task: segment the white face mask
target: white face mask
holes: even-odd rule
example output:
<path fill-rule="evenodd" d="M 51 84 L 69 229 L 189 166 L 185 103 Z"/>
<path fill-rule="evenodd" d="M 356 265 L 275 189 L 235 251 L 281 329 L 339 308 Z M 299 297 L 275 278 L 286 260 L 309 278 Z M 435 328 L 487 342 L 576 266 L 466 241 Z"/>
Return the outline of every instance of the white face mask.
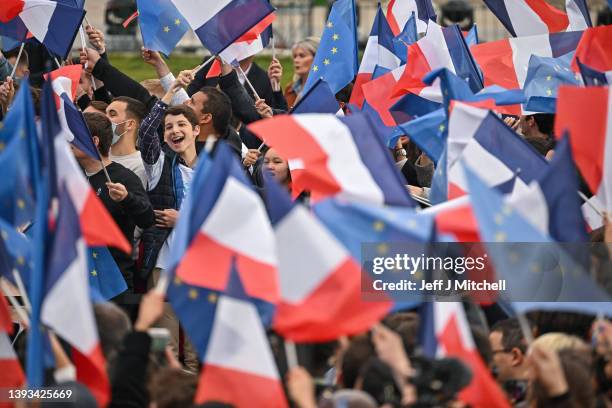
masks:
<path fill-rule="evenodd" d="M 117 134 L 117 130 L 118 126 L 127 122 L 129 121 L 127 120 L 124 121 L 117 124 L 111 121 L 111 124 L 113 135 L 111 144 L 113 145 L 117 143 L 122 136 L 126 133 L 127 133 L 127 130 L 120 134 Z"/>

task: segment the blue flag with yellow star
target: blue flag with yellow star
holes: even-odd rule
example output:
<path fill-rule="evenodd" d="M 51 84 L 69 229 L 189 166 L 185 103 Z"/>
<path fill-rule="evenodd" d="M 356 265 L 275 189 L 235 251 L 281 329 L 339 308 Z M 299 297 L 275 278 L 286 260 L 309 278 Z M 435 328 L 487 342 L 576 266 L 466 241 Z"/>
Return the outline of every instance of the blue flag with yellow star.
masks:
<path fill-rule="evenodd" d="M 34 177 L 35 171 L 30 152 L 29 141 L 38 139 L 34 117 L 34 109 L 31 95 L 27 81 L 23 82 L 4 121 L 0 123 L 0 174 L 8 175 L 0 185 L 0 217 L 15 226 L 26 224 L 34 218 Z"/>
<path fill-rule="evenodd" d="M 104 300 L 110 300 L 125 291 L 128 287 L 122 274 L 107 247 L 89 247 L 88 253 L 89 285 L 97 291 Z"/>
<path fill-rule="evenodd" d="M 143 40 L 144 47 L 149 50 L 158 51 L 168 56 L 172 52 L 189 28 L 188 23 L 170 0 L 137 0 L 137 5 L 139 16 L 139 24 Z"/>
<path fill-rule="evenodd" d="M 303 90 L 305 94 L 316 82 L 320 78 L 324 79 L 334 94 L 338 92 L 351 82 L 357 73 L 359 68 L 358 57 L 357 27 L 356 23 L 355 4 L 354 0 L 337 0 L 333 5 L 321 37 L 321 42 L 311 66 L 311 70 Z"/>
<path fill-rule="evenodd" d="M 398 132 L 395 132 L 387 146 L 394 146 L 400 136 L 405 135 L 409 135 L 411 141 L 415 143 L 422 151 L 436 163 L 438 162 L 445 147 L 447 120 L 445 110 L 442 108 L 403 124 L 398 125 Z"/>
<path fill-rule="evenodd" d="M 575 85 L 582 85 L 578 75 L 573 72 L 570 65 L 574 55 L 574 51 L 556 58 L 552 57 L 543 57 L 532 55 L 529 62 L 527 76 L 524 85 L 524 92 L 527 99 L 525 110 L 533 112 L 551 113 L 555 113 L 556 107 L 557 92 L 560 85 L 564 84 Z"/>

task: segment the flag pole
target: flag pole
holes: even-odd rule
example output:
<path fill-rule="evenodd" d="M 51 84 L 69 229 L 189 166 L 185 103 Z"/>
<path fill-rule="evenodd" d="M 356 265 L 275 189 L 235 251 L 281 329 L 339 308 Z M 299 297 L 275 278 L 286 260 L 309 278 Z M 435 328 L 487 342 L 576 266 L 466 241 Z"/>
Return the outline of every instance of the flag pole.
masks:
<path fill-rule="evenodd" d="M 211 57 L 201 64 L 196 67 L 192 70 L 192 74 L 195 76 L 199 71 L 211 63 L 216 57 L 216 55 L 211 55 Z"/>
<path fill-rule="evenodd" d="M 596 207 L 583 192 L 579 191 L 577 191 L 578 194 L 582 200 L 602 218 L 606 218 L 610 221 L 612 221 L 612 219 L 610 215 L 606 215 L 603 211 Z"/>
<path fill-rule="evenodd" d="M 244 72 L 242 68 L 241 68 L 239 64 L 236 64 L 236 68 L 235 69 L 239 70 L 239 71 L 245 80 L 245 84 L 246 82 L 253 93 L 257 100 L 261 99 L 257 93 L 255 89 L 245 73 Z"/>
<path fill-rule="evenodd" d="M 167 291 L 169 280 L 169 273 L 163 271 L 160 275 L 159 279 L 153 290 L 157 293 L 161 295 L 165 295 Z"/>
<path fill-rule="evenodd" d="M 85 33 L 82 23 L 79 29 L 80 39 L 82 44 L 82 48 L 83 52 L 87 55 L 86 46 L 86 40 Z M 95 80 L 91 74 L 91 81 L 93 90 L 96 91 L 97 89 L 95 82 Z"/>
<path fill-rule="evenodd" d="M 517 320 L 521 329 L 524 338 L 527 343 L 528 347 L 529 346 L 533 343 L 534 339 L 533 334 L 524 313 L 520 312 L 522 313 L 517 313 Z"/>
<path fill-rule="evenodd" d="M 10 77 L 12 80 L 15 76 L 16 70 L 20 61 L 24 49 L 25 43 L 26 42 L 22 42 L 20 47 L 18 55 L 14 66 L 13 67 Z"/>
<path fill-rule="evenodd" d="M 286 339 L 284 339 L 284 345 L 286 356 L 288 369 L 290 370 L 298 366 L 298 359 L 297 354 L 296 347 L 294 342 Z"/>
<path fill-rule="evenodd" d="M 257 150 L 261 152 L 261 149 L 265 146 L 265 142 L 262 142 L 258 148 Z"/>
<path fill-rule="evenodd" d="M 271 39 L 272 55 L 272 59 L 275 60 L 277 60 L 276 59 L 275 39 L 273 35 Z M 272 89 L 276 92 L 281 90 L 280 83 L 279 81 L 275 80 L 273 81 L 271 81 Z"/>

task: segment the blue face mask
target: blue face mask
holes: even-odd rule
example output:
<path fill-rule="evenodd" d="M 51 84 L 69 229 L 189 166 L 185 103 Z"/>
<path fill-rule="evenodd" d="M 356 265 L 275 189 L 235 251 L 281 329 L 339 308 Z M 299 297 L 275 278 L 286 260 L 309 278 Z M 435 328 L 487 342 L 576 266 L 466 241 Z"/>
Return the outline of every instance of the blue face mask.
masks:
<path fill-rule="evenodd" d="M 125 120 L 125 121 L 118 123 L 117 124 L 111 121 L 111 124 L 113 135 L 111 144 L 113 145 L 117 143 L 122 136 L 126 133 L 127 133 L 127 130 L 126 130 L 120 134 L 117 133 L 117 129 L 119 125 L 126 123 L 129 120 Z"/>

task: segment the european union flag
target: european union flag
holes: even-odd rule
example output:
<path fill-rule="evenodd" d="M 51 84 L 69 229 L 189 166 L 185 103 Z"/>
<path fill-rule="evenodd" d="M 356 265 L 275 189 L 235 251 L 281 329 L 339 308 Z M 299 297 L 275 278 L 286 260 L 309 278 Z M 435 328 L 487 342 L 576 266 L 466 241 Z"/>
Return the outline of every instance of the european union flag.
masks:
<path fill-rule="evenodd" d="M 445 110 L 441 108 L 406 123 L 398 125 L 401 135 L 405 135 L 409 136 L 411 140 L 437 164 L 445 147 L 447 119 Z"/>
<path fill-rule="evenodd" d="M 586 86 L 604 86 L 609 84 L 608 77 L 607 79 L 606 73 L 596 70 L 585 64 L 583 64 L 577 57 L 576 61 L 580 71 L 581 75 Z"/>
<path fill-rule="evenodd" d="M 89 285 L 97 291 L 101 295 L 104 300 L 109 300 L 117 296 L 123 292 L 128 288 L 123 276 L 107 247 L 90 247 L 88 253 Z"/>
<path fill-rule="evenodd" d="M 358 71 L 358 50 L 356 17 L 354 0 L 337 0 L 333 5 L 327 22 L 321 37 L 321 42 L 316 54 L 303 92 L 307 92 L 320 77 L 325 80 L 334 94 L 341 90 L 352 81 Z"/>
<path fill-rule="evenodd" d="M 563 84 L 577 85 L 581 84 L 579 79 L 571 70 L 570 66 L 574 53 L 572 52 L 556 58 L 552 57 L 540 57 L 533 54 L 530 59 L 527 74 L 523 89 L 527 100 L 524 110 L 535 112 L 552 113 L 556 113 L 556 99 L 559 86 Z"/>
<path fill-rule="evenodd" d="M 14 271 L 18 272 L 27 290 L 29 286 L 30 274 L 32 266 L 32 245 L 30 240 L 23 234 L 19 232 L 12 226 L 4 220 L 0 218 L 0 276 L 3 276 L 13 283 L 15 283 L 14 275 Z"/>
<path fill-rule="evenodd" d="M 34 110 L 28 82 L 24 81 L 18 92 L 9 112 L 4 121 L 0 123 L 0 169 L 1 173 L 12 177 L 6 177 L 0 185 L 0 216 L 7 221 L 15 226 L 20 226 L 34 219 L 34 179 L 35 169 L 31 157 L 29 143 L 33 141 L 37 143 L 38 139 L 34 117 Z"/>
<path fill-rule="evenodd" d="M 504 293 L 512 302 L 529 301 L 558 302 L 611 302 L 611 298 L 571 257 L 548 236 L 538 230 L 528 222 L 494 190 L 487 187 L 468 167 L 463 166 L 468 183 L 473 211 L 478 223 L 480 234 L 487 247 L 487 253 L 492 260 L 499 279 L 505 279 L 507 288 Z"/>
<path fill-rule="evenodd" d="M 327 84 L 323 79 L 318 79 L 315 83 L 298 101 L 290 113 L 294 114 L 311 113 L 326 113 L 335 114 L 341 109 L 333 93 Z"/>
<path fill-rule="evenodd" d="M 139 16 L 139 24 L 145 48 L 152 50 L 161 52 L 166 55 L 170 54 L 190 27 L 185 19 L 170 0 L 137 0 L 137 5 Z"/>
<path fill-rule="evenodd" d="M 394 37 L 392 41 L 395 55 L 400 58 L 401 64 L 406 64 L 408 51 L 408 46 L 414 43 L 418 40 L 417 28 L 416 23 L 415 13 L 413 12 L 411 16 L 406 23 L 401 33 Z"/>

